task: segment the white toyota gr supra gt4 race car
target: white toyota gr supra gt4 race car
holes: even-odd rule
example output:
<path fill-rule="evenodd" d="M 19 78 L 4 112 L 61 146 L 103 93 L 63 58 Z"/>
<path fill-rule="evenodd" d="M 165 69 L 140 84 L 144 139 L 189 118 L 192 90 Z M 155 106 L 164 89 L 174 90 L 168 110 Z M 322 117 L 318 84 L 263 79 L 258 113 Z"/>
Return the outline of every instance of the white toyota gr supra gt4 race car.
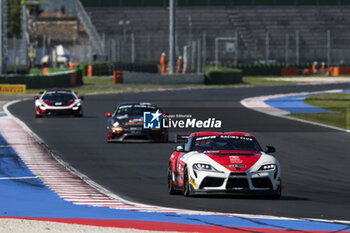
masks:
<path fill-rule="evenodd" d="M 187 143 L 183 146 L 177 146 L 169 159 L 167 176 L 168 180 L 168 190 L 169 194 L 173 194 L 180 190 L 186 196 L 201 194 L 257 194 L 276 199 L 280 198 L 282 189 L 281 185 L 280 170 L 279 162 L 269 154 L 275 152 L 275 148 L 271 146 L 267 146 L 264 152 L 261 147 L 253 135 L 248 133 L 236 132 L 225 133 L 207 132 L 199 132 L 193 133 L 188 137 Z"/>

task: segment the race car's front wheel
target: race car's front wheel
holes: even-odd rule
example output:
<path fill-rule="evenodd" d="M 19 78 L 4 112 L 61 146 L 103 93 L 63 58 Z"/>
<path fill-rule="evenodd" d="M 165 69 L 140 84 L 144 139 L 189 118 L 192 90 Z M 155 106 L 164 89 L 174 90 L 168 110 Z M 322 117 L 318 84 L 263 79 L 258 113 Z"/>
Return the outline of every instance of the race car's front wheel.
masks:
<path fill-rule="evenodd" d="M 167 172 L 168 186 L 168 192 L 170 195 L 175 194 L 176 191 L 175 190 L 173 184 L 172 175 L 172 171 L 171 164 L 169 164 Z"/>
<path fill-rule="evenodd" d="M 41 113 L 40 115 L 40 110 L 39 109 L 35 109 L 35 117 L 38 118 L 42 117 Z"/>
<path fill-rule="evenodd" d="M 183 188 L 183 195 L 187 197 L 191 196 L 192 195 L 191 193 L 191 189 L 192 189 L 189 181 L 189 177 L 187 168 L 186 166 L 184 173 L 184 179 L 183 183 L 184 181 Z"/>
<path fill-rule="evenodd" d="M 74 114 L 75 117 L 83 117 L 83 112 L 81 108 L 79 111 Z"/>
<path fill-rule="evenodd" d="M 279 180 L 279 184 L 277 190 L 274 191 L 270 198 L 273 199 L 280 199 L 282 194 L 282 184 L 281 180 Z"/>

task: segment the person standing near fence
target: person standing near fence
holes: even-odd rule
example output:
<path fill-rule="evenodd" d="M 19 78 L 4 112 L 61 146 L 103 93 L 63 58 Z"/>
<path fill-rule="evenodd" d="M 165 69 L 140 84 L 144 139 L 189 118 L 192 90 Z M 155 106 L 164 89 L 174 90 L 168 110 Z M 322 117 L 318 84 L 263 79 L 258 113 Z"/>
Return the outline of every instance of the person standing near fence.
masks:
<path fill-rule="evenodd" d="M 36 67 L 35 66 L 36 52 L 33 48 L 32 52 L 31 50 L 29 54 L 30 62 L 30 68 Z"/>
<path fill-rule="evenodd" d="M 179 56 L 177 60 L 177 72 L 182 74 L 184 69 L 184 64 L 182 56 Z"/>
<path fill-rule="evenodd" d="M 167 62 L 166 58 L 166 54 L 163 52 L 161 55 L 160 61 L 161 69 L 161 74 L 166 74 Z"/>
<path fill-rule="evenodd" d="M 317 64 L 318 64 L 315 60 L 312 66 L 312 73 L 315 74 L 318 72 L 317 68 Z"/>

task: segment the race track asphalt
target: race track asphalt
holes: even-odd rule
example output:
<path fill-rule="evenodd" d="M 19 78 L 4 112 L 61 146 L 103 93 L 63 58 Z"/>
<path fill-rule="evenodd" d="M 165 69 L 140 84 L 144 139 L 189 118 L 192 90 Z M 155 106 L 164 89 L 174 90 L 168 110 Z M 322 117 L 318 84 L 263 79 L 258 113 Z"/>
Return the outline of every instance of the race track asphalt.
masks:
<path fill-rule="evenodd" d="M 198 210 L 203 210 L 232 213 L 273 215 L 287 217 L 301 217 L 350 220 L 350 145 L 350 134 L 345 132 L 276 117 L 257 112 L 243 107 L 239 103 L 241 99 L 255 96 L 296 92 L 335 89 L 350 89 L 350 84 L 336 84 L 330 85 L 255 87 L 220 89 L 207 89 L 115 94 L 95 95 L 84 96 L 85 118 L 64 117 L 34 118 L 34 100 L 20 102 L 9 107 L 10 112 L 26 123 L 52 149 L 65 161 L 73 167 L 107 189 L 131 201 L 162 206 Z M 282 165 L 283 195 L 280 200 L 268 200 L 255 197 L 239 197 L 225 196 L 185 198 L 181 195 L 168 195 L 166 178 L 167 162 L 176 143 L 122 143 L 106 144 L 106 112 L 112 111 L 117 104 L 129 101 L 146 101 L 155 102 L 164 109 L 178 107 L 185 107 L 194 111 L 198 108 L 206 108 L 213 114 L 219 112 L 225 123 L 225 130 L 251 132 L 256 136 L 262 145 L 274 145 L 277 150 L 275 155 Z"/>

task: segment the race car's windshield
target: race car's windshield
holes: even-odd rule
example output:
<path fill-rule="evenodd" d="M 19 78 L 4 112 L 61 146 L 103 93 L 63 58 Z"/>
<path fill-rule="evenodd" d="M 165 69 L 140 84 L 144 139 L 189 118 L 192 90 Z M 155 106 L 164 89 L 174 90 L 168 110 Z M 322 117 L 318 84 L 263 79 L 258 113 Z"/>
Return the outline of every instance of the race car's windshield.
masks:
<path fill-rule="evenodd" d="M 199 137 L 195 138 L 193 145 L 193 151 L 210 150 L 235 150 L 256 151 L 261 151 L 261 148 L 257 141 L 252 137 L 240 136 L 222 135 L 218 135 L 220 136 L 207 136 Z"/>
<path fill-rule="evenodd" d="M 152 107 L 135 107 L 133 106 L 127 107 L 122 106 L 118 108 L 115 114 L 115 116 L 119 117 L 120 116 L 126 116 L 124 115 L 133 116 L 143 116 L 144 111 L 145 112 L 149 112 L 156 111 L 156 108 Z"/>
<path fill-rule="evenodd" d="M 76 98 L 72 93 L 66 92 L 46 92 L 44 96 L 43 95 L 42 100 L 52 102 L 66 102 L 71 101 L 76 99 Z"/>

